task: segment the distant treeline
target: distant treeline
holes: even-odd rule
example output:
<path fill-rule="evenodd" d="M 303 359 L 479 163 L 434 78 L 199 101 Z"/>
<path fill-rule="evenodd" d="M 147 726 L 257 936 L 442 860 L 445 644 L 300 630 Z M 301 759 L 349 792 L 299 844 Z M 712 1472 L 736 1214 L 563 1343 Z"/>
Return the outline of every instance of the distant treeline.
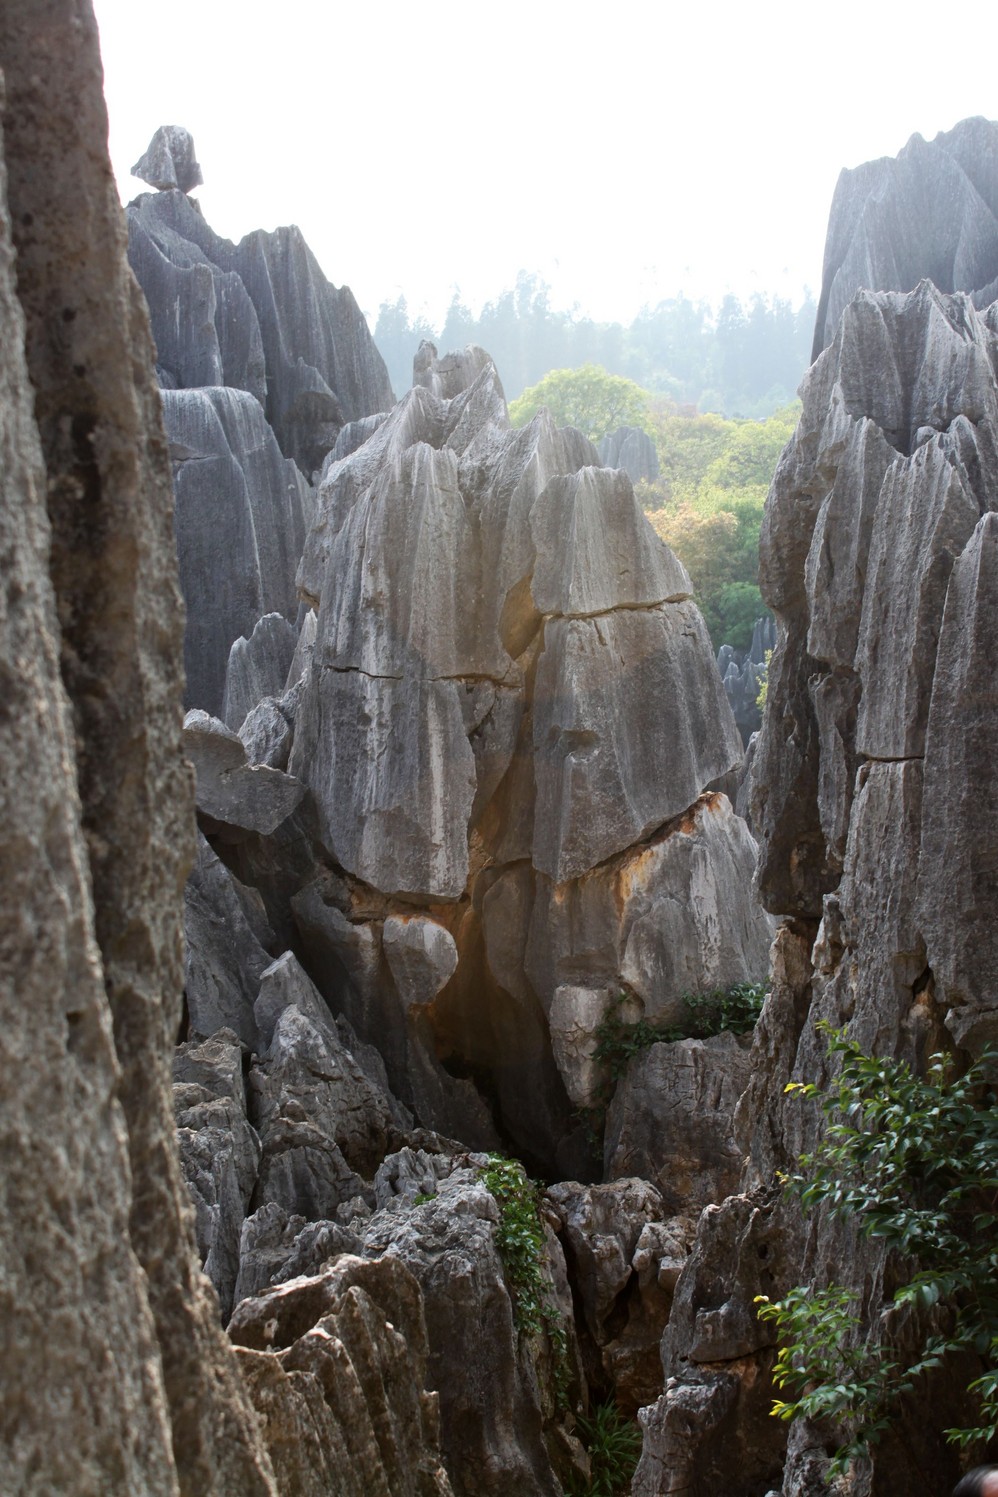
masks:
<path fill-rule="evenodd" d="M 422 339 L 429 339 L 442 353 L 476 342 L 494 358 L 510 401 L 553 369 L 574 368 L 591 363 L 628 378 L 680 405 L 734 417 L 763 418 L 792 400 L 809 360 L 816 308 L 810 295 L 797 310 L 780 298 L 755 295 L 747 305 L 728 295 L 718 308 L 679 296 L 642 310 L 629 325 L 596 322 L 581 315 L 552 310 L 549 287 L 538 277 L 521 272 L 514 287 L 487 304 L 476 318 L 455 294 L 442 328 L 433 328 L 422 318 L 410 318 L 405 298 L 381 306 L 374 336 L 398 396 L 411 385 L 413 355 Z"/>

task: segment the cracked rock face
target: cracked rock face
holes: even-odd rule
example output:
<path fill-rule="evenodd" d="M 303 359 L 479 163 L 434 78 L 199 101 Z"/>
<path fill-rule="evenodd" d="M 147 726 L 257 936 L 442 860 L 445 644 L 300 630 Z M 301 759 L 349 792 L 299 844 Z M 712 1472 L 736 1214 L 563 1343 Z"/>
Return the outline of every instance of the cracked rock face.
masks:
<path fill-rule="evenodd" d="M 288 770 L 310 790 L 320 846 L 348 879 L 336 914 L 309 902 L 308 941 L 326 941 L 355 993 L 344 1001 L 358 1032 L 378 1043 L 403 1012 L 411 1039 L 389 1069 L 393 1085 L 428 1123 L 454 1130 L 413 1078 L 431 1033 L 434 1056 L 489 1070 L 497 1079 L 503 1125 L 549 1150 L 568 1129 L 568 1089 L 585 1088 L 564 1045 L 551 1049 L 544 1019 L 564 985 L 607 990 L 626 982 L 656 1016 L 692 986 L 761 977 L 770 928 L 750 897 L 753 843 L 722 797 L 715 797 L 691 838 L 675 821 L 741 761 L 741 747 L 685 570 L 647 524 L 625 473 L 599 468 L 589 443 L 540 415 L 523 431 L 511 431 L 496 371 L 487 358 L 470 355 L 439 374 L 425 357 L 422 382 L 361 442 L 325 466 L 298 583 L 317 608 L 316 639 L 302 683 Z M 420 956 L 425 975 L 415 975 L 417 925 L 402 939 L 403 909 L 423 908 L 437 954 Z M 588 901 L 605 946 L 597 954 L 589 926 L 562 914 Z M 652 841 L 649 869 L 616 868 Z M 619 900 L 599 870 L 611 866 L 627 892 Z M 676 901 L 668 941 L 654 936 Z M 393 1019 L 386 981 L 398 995 Z"/>

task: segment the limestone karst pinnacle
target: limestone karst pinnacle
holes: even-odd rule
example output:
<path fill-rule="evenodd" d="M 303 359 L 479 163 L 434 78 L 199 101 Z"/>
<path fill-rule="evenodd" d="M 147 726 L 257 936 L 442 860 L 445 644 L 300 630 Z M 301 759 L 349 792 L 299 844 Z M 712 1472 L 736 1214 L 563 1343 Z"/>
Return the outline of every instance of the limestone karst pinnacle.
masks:
<path fill-rule="evenodd" d="M 156 324 L 164 431 L 145 310 L 126 270 L 104 141 L 95 27 L 85 5 L 15 0 L 0 11 L 0 57 L 7 93 L 0 202 L 0 466 L 6 586 L 0 624 L 3 667 L 0 1028 L 4 1056 L 0 1463 L 11 1491 L 240 1497 L 333 1490 L 345 1497 L 557 1497 L 587 1479 L 575 1415 L 591 1397 L 648 1407 L 635 1494 L 814 1491 L 828 1462 L 825 1434 L 769 1419 L 771 1343 L 751 1311 L 753 1294 L 846 1272 L 878 1313 L 885 1264 L 832 1226 L 808 1232 L 771 1182 L 812 1139 L 783 1098 L 786 1081 L 826 1079 L 816 1018 L 848 1023 L 867 1046 L 921 1060 L 934 1044 L 974 1054 L 993 1037 L 995 626 L 996 306 L 931 285 L 851 296 L 805 386 L 803 416 L 769 497 L 763 583 L 779 624 L 769 706 L 753 777 L 765 899 L 778 917 L 772 991 L 754 1035 L 659 1042 L 621 1069 L 601 1160 L 588 1147 L 609 1080 L 593 1044 L 601 1018 L 680 1018 L 683 988 L 755 973 L 770 927 L 748 893 L 755 848 L 724 794 L 741 753 L 682 568 L 645 531 L 625 474 L 601 467 L 585 439 L 544 419 L 510 430 L 498 373 L 482 350 L 422 356 L 418 386 L 396 406 L 348 299 L 329 285 L 294 230 L 225 246 L 187 201 L 183 175 L 131 206 L 132 254 Z M 940 1378 L 922 1408 L 887 1432 L 875 1473 L 878 1494 L 946 1490 L 956 1471 L 938 1435 L 960 1390 Z M 548 1172 L 607 1174 L 517 1196 L 539 1240 L 527 1286 L 501 1257 L 501 1205 L 475 1143 L 519 1151 Z M 170 500 L 171 461 L 194 691 L 186 738 L 200 765 L 199 820 L 181 733 L 181 648 Z"/>

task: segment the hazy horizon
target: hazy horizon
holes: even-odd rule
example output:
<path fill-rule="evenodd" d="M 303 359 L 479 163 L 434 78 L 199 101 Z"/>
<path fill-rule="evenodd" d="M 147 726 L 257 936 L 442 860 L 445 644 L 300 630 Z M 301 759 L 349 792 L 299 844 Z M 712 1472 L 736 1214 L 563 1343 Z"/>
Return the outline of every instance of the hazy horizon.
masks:
<path fill-rule="evenodd" d="M 145 188 L 128 171 L 161 123 L 191 129 L 206 181 L 196 192 L 211 227 L 230 238 L 291 221 L 299 225 L 331 282 L 350 285 L 373 327 L 380 305 L 405 295 L 410 311 L 439 326 L 456 289 L 473 312 L 514 284 L 519 271 L 536 274 L 550 286 L 553 307 L 628 324 L 640 308 L 680 294 L 717 306 L 726 294 L 782 296 L 798 307 L 807 289 L 817 296 L 828 211 L 839 171 L 880 155 L 895 155 L 915 131 L 930 138 L 970 114 L 998 115 L 998 94 L 986 47 L 963 49 L 958 74 L 925 41 L 929 6 L 907 6 L 903 27 L 861 4 L 844 4 L 823 30 L 789 3 L 763 5 L 709 22 L 621 1 L 613 14 L 613 34 L 588 32 L 576 7 L 552 0 L 542 9 L 511 0 L 500 24 L 450 0 L 438 0 L 431 11 L 387 0 L 374 13 L 333 13 L 317 0 L 284 0 L 278 26 L 269 0 L 174 0 L 168 20 L 127 0 L 95 0 L 104 57 L 112 158 L 125 201 Z M 973 3 L 961 15 L 968 32 L 990 14 Z"/>

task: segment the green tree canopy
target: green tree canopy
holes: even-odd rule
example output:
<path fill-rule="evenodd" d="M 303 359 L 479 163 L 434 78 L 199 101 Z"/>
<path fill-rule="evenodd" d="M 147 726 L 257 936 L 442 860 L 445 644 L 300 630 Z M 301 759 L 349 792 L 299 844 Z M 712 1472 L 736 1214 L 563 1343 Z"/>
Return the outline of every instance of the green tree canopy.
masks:
<path fill-rule="evenodd" d="M 609 373 L 599 365 L 588 363 L 577 369 L 558 369 L 551 372 L 509 405 L 509 415 L 514 426 L 526 425 L 545 406 L 558 426 L 575 426 L 595 443 L 621 426 L 647 426 L 650 395 L 632 380 Z"/>

